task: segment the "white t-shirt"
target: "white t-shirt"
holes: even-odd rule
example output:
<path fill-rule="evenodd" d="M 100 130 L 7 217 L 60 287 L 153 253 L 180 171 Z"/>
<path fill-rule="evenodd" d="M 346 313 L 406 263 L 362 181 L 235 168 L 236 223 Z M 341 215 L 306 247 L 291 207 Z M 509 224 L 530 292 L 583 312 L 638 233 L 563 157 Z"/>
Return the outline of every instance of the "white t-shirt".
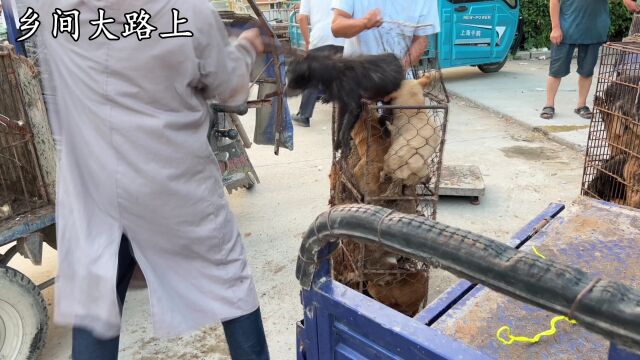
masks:
<path fill-rule="evenodd" d="M 414 35 L 431 35 L 440 31 L 440 25 L 438 7 L 438 0 L 333 0 L 332 9 L 339 9 L 349 14 L 354 18 L 362 18 L 371 10 L 376 8 L 380 9 L 382 18 L 384 22 L 381 27 L 364 31 L 357 36 L 345 41 L 344 56 L 367 55 L 372 55 L 391 52 L 401 58 L 405 56 L 411 44 Z"/>
<path fill-rule="evenodd" d="M 331 0 L 301 0 L 300 7 L 300 14 L 309 16 L 310 20 L 310 24 L 312 28 L 310 34 L 310 49 L 318 48 L 319 47 L 329 45 L 344 46 L 345 40 L 343 39 L 334 37 L 331 30 L 332 15 Z"/>

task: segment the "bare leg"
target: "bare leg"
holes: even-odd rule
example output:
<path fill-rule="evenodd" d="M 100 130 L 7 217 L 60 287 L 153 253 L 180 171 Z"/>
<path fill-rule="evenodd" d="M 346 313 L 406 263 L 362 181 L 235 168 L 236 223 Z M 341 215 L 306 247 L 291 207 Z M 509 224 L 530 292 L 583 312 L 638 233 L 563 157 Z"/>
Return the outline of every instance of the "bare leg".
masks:
<path fill-rule="evenodd" d="M 579 77 L 578 85 L 579 91 L 578 102 L 576 108 L 580 108 L 586 106 L 586 103 L 589 92 L 591 87 L 592 81 L 592 77 L 587 78 L 580 76 Z"/>
<path fill-rule="evenodd" d="M 559 87 L 561 83 L 561 78 L 557 78 L 549 76 L 547 82 L 547 98 L 545 107 L 554 107 L 555 105 L 555 100 Z"/>

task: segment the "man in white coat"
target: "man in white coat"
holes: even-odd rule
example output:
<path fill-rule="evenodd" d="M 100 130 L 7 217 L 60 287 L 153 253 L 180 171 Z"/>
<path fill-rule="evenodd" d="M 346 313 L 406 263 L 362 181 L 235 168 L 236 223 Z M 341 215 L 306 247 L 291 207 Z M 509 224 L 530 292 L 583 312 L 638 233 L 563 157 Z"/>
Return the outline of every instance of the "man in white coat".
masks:
<path fill-rule="evenodd" d="M 147 280 L 155 335 L 162 337 L 179 336 L 222 321 L 233 359 L 267 359 L 268 355 L 256 292 L 237 225 L 226 200 L 218 164 L 206 138 L 209 124 L 208 98 L 231 106 L 243 103 L 249 95 L 250 71 L 257 54 L 263 50 L 259 32 L 254 29 L 243 33 L 235 43 L 230 43 L 221 19 L 206 0 L 60 0 L 37 2 L 34 8 L 40 16 L 39 43 L 47 105 L 58 154 L 57 205 L 58 274 L 55 292 L 55 322 L 73 326 L 73 359 L 117 359 L 122 303 L 135 261 L 139 264 Z M 75 21 L 78 28 L 68 25 Z"/>

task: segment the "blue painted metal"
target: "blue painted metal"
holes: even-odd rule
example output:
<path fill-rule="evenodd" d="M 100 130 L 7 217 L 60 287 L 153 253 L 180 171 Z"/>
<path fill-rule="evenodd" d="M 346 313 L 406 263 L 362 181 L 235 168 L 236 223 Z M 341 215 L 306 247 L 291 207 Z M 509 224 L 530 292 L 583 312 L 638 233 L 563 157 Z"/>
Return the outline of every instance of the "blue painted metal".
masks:
<path fill-rule="evenodd" d="M 298 352 L 298 359 L 318 360 L 324 359 L 488 359 L 487 357 L 454 340 L 443 336 L 438 332 L 383 305 L 343 285 L 326 277 L 315 282 L 311 291 L 303 291 L 304 317 L 304 328 L 300 330 L 304 335 L 302 341 L 303 351 Z"/>
<path fill-rule="evenodd" d="M 445 68 L 480 65 L 498 63 L 505 59 L 514 44 L 519 22 L 520 1 L 514 0 L 486 0 L 482 1 L 474 0 L 438 0 L 441 26 L 440 34 L 429 36 L 429 46 L 424 55 L 424 59 L 434 58 L 437 54 L 440 68 Z M 295 21 L 296 11 L 289 16 L 289 34 L 291 46 L 298 49 L 304 49 L 304 43 L 299 26 Z"/>
<path fill-rule="evenodd" d="M 7 27 L 7 32 L 8 40 L 15 48 L 17 54 L 25 56 L 26 54 L 24 43 L 15 40 L 20 37 L 20 30 L 16 27 L 15 14 L 11 1 L 4 1 L 2 4 L 3 9 L 3 13 Z"/>
<path fill-rule="evenodd" d="M 473 0 L 465 1 L 440 0 L 440 12 L 441 30 L 438 40 L 438 47 L 439 63 L 442 68 L 488 64 L 500 62 L 505 59 L 511 49 L 517 32 L 519 19 L 519 1 L 515 2 L 502 0 L 482 1 Z"/>
<path fill-rule="evenodd" d="M 440 317 L 456 305 L 477 286 L 466 280 L 461 280 L 442 294 L 421 312 L 414 317 L 417 321 L 430 326 L 436 322 Z M 542 212 L 533 219 L 513 236 L 508 243 L 515 248 L 519 249 L 539 231 L 552 219 L 556 218 L 565 208 L 564 204 L 552 203 Z"/>
<path fill-rule="evenodd" d="M 435 306 L 411 319 L 331 279 L 329 263 L 325 259 L 314 276 L 314 284 L 310 291 L 302 290 L 302 300 L 304 311 L 304 319 L 297 327 L 297 359 L 395 359 L 487 359 L 487 356 L 473 350 L 457 341 L 443 335 L 424 324 L 435 320 L 453 306 L 473 299 L 481 289 L 468 282 L 460 282 L 441 297 Z M 512 238 L 512 246 L 520 246 L 551 219 L 557 216 L 565 207 L 560 204 L 551 204 L 548 208 L 535 218 Z M 456 299 L 447 305 L 446 299 Z"/>
<path fill-rule="evenodd" d="M 414 317 L 415 320 L 423 324 L 430 326 L 472 291 L 477 285 L 465 280 L 461 280 L 448 289 L 424 309 Z"/>
<path fill-rule="evenodd" d="M 551 203 L 548 208 L 538 215 L 531 221 L 514 235 L 513 235 L 508 243 L 515 248 L 519 249 L 528 241 L 546 226 L 548 222 L 557 217 L 561 212 L 565 210 L 565 205 L 557 203 Z"/>
<path fill-rule="evenodd" d="M 298 359 L 501 359 L 551 358 L 600 359 L 608 356 L 610 360 L 640 360 L 639 356 L 618 347 L 605 345 L 604 354 L 594 350 L 603 343 L 603 339 L 581 327 L 570 327 L 562 323 L 552 341 L 542 341 L 537 344 L 504 346 L 495 340 L 495 333 L 501 324 L 533 332 L 545 330 L 552 315 L 542 310 L 492 292 L 483 286 L 478 286 L 462 281 L 451 288 L 426 311 L 411 319 L 331 279 L 328 261 L 324 260 L 316 273 L 311 290 L 302 292 L 302 302 L 304 309 L 304 321 L 298 325 Z M 510 245 L 527 251 L 534 243 L 548 258 L 560 258 L 574 266 L 597 271 L 609 266 L 609 272 L 601 272 L 608 278 L 638 286 L 637 268 L 616 271 L 617 275 L 610 276 L 612 264 L 631 264 L 636 258 L 640 235 L 640 212 L 621 208 L 615 205 L 579 198 L 566 212 L 563 204 L 552 204 L 512 237 Z M 499 296 L 499 302 L 494 302 L 486 295 Z M 602 258 L 605 263 L 593 264 Z M 602 228 L 608 223 L 611 228 Z"/>
<path fill-rule="evenodd" d="M 609 360 L 640 360 L 640 354 L 635 354 L 628 351 L 623 348 L 619 347 L 615 344 L 612 343 L 610 346 L 608 357 Z"/>
<path fill-rule="evenodd" d="M 19 216 L 17 219 L 9 220 L 5 220 L 0 226 L 0 247 L 15 241 L 32 233 L 43 229 L 55 223 L 55 206 L 47 206 L 47 207 L 39 209 L 27 214 Z"/>
<path fill-rule="evenodd" d="M 297 333 L 297 359 L 319 360 L 330 359 L 443 359 L 459 359 L 484 360 L 488 358 L 456 341 L 445 337 L 420 323 L 381 304 L 331 279 L 330 261 L 324 259 L 314 275 L 313 285 L 310 291 L 302 290 L 302 300 L 304 315 L 304 321 L 298 324 Z M 319 256 L 326 259 L 327 249 Z"/>

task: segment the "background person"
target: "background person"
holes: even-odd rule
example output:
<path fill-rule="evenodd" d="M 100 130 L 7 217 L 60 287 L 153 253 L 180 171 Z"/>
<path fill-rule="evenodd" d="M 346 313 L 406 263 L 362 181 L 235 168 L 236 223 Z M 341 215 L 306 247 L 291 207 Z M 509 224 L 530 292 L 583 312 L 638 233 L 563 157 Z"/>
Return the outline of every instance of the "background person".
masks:
<path fill-rule="evenodd" d="M 600 46 L 607 41 L 610 24 L 609 0 L 550 0 L 550 13 L 552 28 L 550 36 L 551 44 L 551 59 L 547 84 L 547 99 L 540 115 L 543 119 L 552 119 L 555 114 L 555 100 L 562 78 L 569 74 L 574 51 L 578 48 L 577 71 L 579 75 L 578 86 L 578 98 L 574 112 L 581 117 L 587 119 L 592 119 L 592 112 L 586 104 L 587 98 L 591 87 L 594 70 L 598 60 Z M 635 13 L 640 10 L 634 0 L 622 0 L 628 10 Z"/>

